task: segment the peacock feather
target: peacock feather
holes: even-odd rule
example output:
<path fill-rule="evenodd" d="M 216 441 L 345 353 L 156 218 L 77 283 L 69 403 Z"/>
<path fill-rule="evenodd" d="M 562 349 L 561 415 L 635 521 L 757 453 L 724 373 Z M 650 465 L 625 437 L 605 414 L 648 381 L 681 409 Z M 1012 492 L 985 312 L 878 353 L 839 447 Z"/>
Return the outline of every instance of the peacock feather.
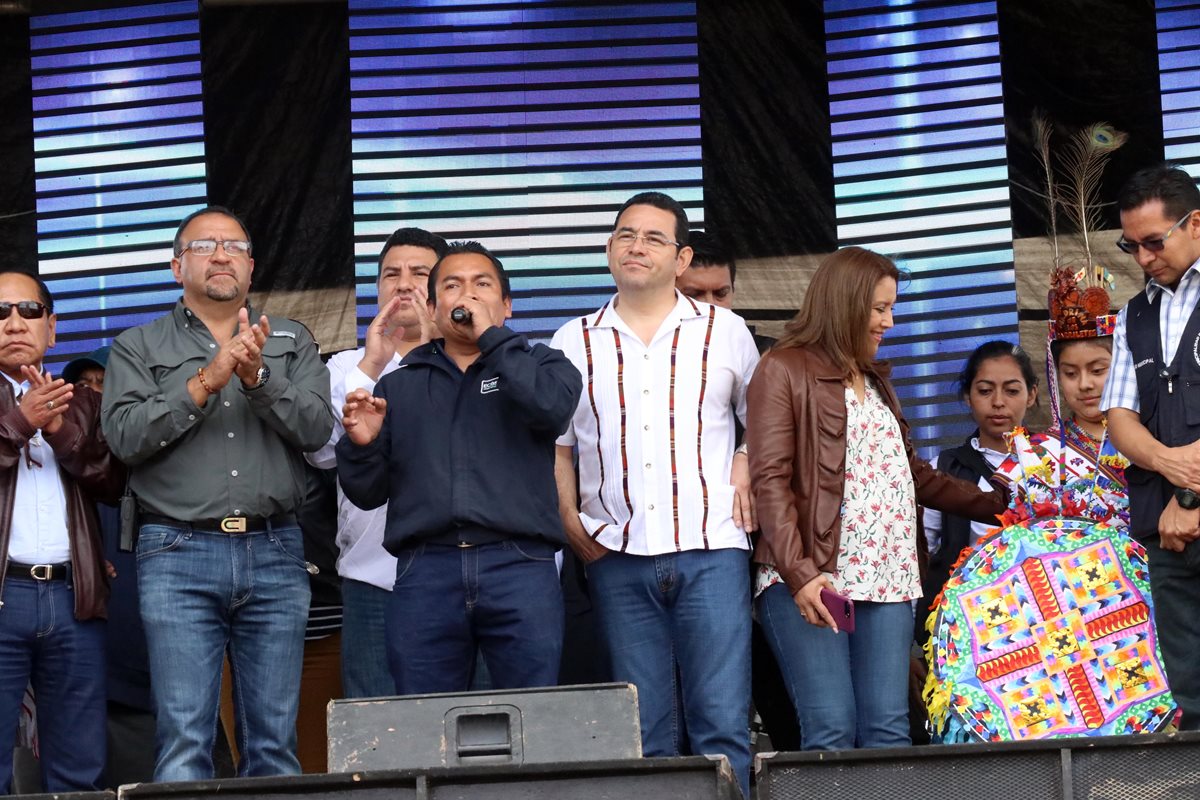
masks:
<path fill-rule="evenodd" d="M 1115 130 L 1108 122 L 1097 122 L 1076 131 L 1068 137 L 1060 155 L 1062 176 L 1057 196 L 1064 212 L 1076 227 L 1082 240 L 1088 276 L 1096 273 L 1091 246 L 1092 236 L 1103 223 L 1102 209 L 1098 201 L 1099 191 L 1104 169 L 1114 152 L 1126 143 L 1129 134 Z"/>

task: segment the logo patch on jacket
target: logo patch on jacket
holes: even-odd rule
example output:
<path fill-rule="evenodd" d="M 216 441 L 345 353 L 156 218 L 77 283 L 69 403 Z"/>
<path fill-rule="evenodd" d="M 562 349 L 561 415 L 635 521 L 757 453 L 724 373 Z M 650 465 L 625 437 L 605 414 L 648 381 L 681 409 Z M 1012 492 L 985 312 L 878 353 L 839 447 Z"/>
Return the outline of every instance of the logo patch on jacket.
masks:
<path fill-rule="evenodd" d="M 499 387 L 499 378 L 497 377 L 482 379 L 480 391 L 482 395 L 498 391 Z"/>

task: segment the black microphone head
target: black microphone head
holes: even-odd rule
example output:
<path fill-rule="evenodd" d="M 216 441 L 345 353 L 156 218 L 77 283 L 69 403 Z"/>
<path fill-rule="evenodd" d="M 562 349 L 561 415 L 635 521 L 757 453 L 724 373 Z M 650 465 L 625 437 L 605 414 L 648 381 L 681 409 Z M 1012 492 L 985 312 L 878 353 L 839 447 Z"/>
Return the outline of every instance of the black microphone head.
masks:
<path fill-rule="evenodd" d="M 463 323 L 470 322 L 471 318 L 470 312 L 462 306 L 452 309 L 450 316 L 452 321 L 459 324 Z"/>

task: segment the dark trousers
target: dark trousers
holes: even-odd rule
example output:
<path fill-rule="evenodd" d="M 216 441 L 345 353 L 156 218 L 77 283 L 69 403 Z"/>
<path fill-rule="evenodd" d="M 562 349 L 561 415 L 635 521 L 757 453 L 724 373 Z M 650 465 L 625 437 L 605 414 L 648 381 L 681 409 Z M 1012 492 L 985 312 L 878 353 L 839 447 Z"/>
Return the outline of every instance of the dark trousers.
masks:
<path fill-rule="evenodd" d="M 121 785 L 152 781 L 155 763 L 155 719 L 152 711 L 133 707 L 110 700 L 107 705 L 108 755 L 106 777 L 106 785 L 113 789 Z"/>
<path fill-rule="evenodd" d="M 562 595 L 552 546 L 539 540 L 513 540 L 463 547 L 420 543 L 398 555 L 396 581 L 388 607 L 387 630 L 388 659 L 398 695 L 444 692 L 464 692 L 470 687 L 478 652 L 483 654 L 494 689 L 504 689 L 556 685 L 562 650 L 564 619 Z"/>
<path fill-rule="evenodd" d="M 74 616 L 74 592 L 65 580 L 38 581 L 8 577 L 3 584 L 3 607 L 0 613 L 0 795 L 9 793 L 13 750 L 20 704 L 27 684 L 32 680 L 38 712 L 38 732 L 43 792 L 100 790 L 106 758 L 106 674 L 105 623 L 101 620 L 77 621 Z"/>
<path fill-rule="evenodd" d="M 1200 540 L 1189 543 L 1183 553 L 1162 550 L 1156 536 L 1141 540 L 1147 550 L 1156 629 L 1171 691 L 1183 714 L 1180 728 L 1184 730 L 1200 730 L 1200 612 Z"/>

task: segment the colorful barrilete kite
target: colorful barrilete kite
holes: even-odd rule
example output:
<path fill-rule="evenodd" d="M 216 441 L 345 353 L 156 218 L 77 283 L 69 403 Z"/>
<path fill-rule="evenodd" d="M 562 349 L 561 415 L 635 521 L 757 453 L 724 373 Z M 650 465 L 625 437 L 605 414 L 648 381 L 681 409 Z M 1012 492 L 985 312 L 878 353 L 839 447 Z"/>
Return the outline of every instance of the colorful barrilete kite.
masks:
<path fill-rule="evenodd" d="M 1159 731 L 1174 720 L 1176 704 L 1170 695 L 1155 634 L 1144 548 L 1113 524 L 1078 518 L 1053 517 L 1015 521 L 986 540 L 955 569 L 931 615 L 930 666 L 925 695 L 935 735 L 943 742 L 998 741 Z"/>
<path fill-rule="evenodd" d="M 1124 470 L 1129 462 L 1113 448 L 1092 396 L 1091 408 L 1075 407 L 1064 392 L 1067 408 L 1059 411 L 1058 370 L 1085 351 L 1089 359 L 1110 353 L 1113 323 L 1105 287 L 1112 280 L 1089 256 L 1078 270 L 1057 262 L 1051 276 L 1047 370 L 1054 421 L 1048 433 L 1030 436 L 1020 427 L 1011 435 L 1010 455 L 996 475 L 1012 489 L 1012 500 L 997 530 L 963 555 L 931 608 L 927 654 L 929 668 L 925 696 L 935 739 L 945 742 L 996 741 L 1153 732 L 1172 724 L 1178 710 L 1169 690 L 1155 630 L 1145 549 L 1128 535 L 1128 503 Z"/>

